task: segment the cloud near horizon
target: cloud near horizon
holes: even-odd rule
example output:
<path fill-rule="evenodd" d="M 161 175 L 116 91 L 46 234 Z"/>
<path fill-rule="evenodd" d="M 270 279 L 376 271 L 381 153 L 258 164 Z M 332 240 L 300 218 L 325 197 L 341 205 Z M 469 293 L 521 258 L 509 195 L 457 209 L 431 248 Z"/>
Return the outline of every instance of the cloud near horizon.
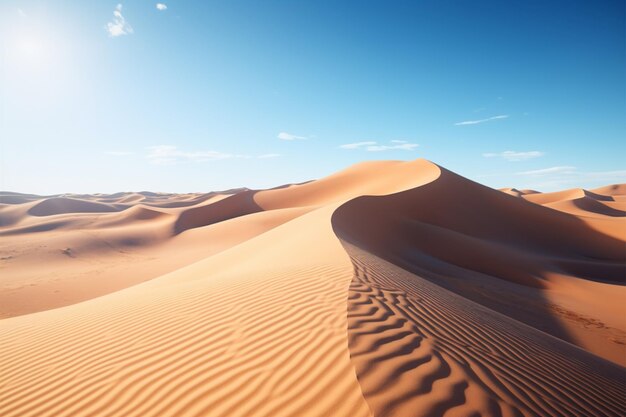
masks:
<path fill-rule="evenodd" d="M 519 172 L 514 175 L 526 177 L 534 180 L 538 182 L 528 184 L 526 188 L 543 188 L 547 187 L 556 188 L 560 188 L 567 186 L 579 187 L 583 184 L 591 184 L 599 186 L 605 185 L 608 183 L 622 183 L 626 182 L 626 170 L 600 171 L 581 171 L 577 168 L 573 166 L 555 166 L 542 169 Z"/>
<path fill-rule="evenodd" d="M 287 141 L 300 140 L 306 140 L 309 138 L 305 136 L 300 136 L 292 134 L 285 132 L 280 132 L 277 136 L 277 138 L 283 140 Z"/>
<path fill-rule="evenodd" d="M 516 175 L 527 176 L 541 176 L 553 174 L 567 174 L 567 175 L 575 173 L 577 170 L 577 168 L 572 166 L 556 166 L 542 169 L 526 171 L 521 172 L 517 172 Z"/>
<path fill-rule="evenodd" d="M 410 151 L 416 149 L 419 145 L 414 143 L 410 143 L 406 141 L 400 140 L 392 140 L 390 145 L 379 144 L 375 141 L 365 141 L 341 145 L 338 148 L 352 150 L 357 149 L 364 150 L 370 152 L 376 152 L 392 150 L 403 150 Z"/>
<path fill-rule="evenodd" d="M 116 37 L 134 33 L 133 28 L 126 21 L 122 13 L 122 4 L 118 4 L 113 12 L 113 21 L 108 23 L 105 28 L 109 34 L 110 37 Z"/>
<path fill-rule="evenodd" d="M 474 125 L 496 120 L 509 118 L 509 115 L 498 115 L 496 116 L 495 116 L 483 119 L 473 120 L 464 121 L 455 123 L 454 125 L 458 126 L 469 125 Z"/>
<path fill-rule="evenodd" d="M 152 146 L 147 148 L 148 152 L 146 157 L 151 163 L 159 165 L 170 165 L 187 162 L 199 162 L 220 160 L 233 159 L 262 159 L 275 158 L 282 155 L 274 153 L 263 154 L 258 156 L 238 154 L 233 154 L 210 150 L 208 151 L 181 151 L 177 146 L 167 145 Z"/>
<path fill-rule="evenodd" d="M 366 146 L 370 145 L 375 145 L 378 143 L 374 141 L 362 141 L 364 142 L 359 142 L 341 145 L 340 144 L 339 148 L 346 149 L 355 149 Z"/>
<path fill-rule="evenodd" d="M 126 156 L 134 154 L 134 152 L 128 151 L 113 150 L 109 150 L 104 152 L 105 154 L 113 156 Z"/>
<path fill-rule="evenodd" d="M 497 153 L 483 153 L 483 157 L 488 158 L 501 158 L 511 162 L 521 161 L 535 158 L 544 156 L 546 153 L 539 151 L 528 151 L 524 152 L 510 151 L 505 151 Z"/>

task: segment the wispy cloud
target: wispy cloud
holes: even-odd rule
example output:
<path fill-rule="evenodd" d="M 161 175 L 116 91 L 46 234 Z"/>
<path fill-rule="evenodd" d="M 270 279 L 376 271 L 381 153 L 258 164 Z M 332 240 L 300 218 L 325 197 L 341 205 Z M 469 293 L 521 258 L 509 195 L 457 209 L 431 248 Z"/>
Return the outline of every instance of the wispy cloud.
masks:
<path fill-rule="evenodd" d="M 156 3 L 156 9 L 160 10 L 158 11 L 163 11 L 167 9 L 167 5 L 163 3 Z"/>
<path fill-rule="evenodd" d="M 576 172 L 576 167 L 570 166 L 556 166 L 542 169 L 527 171 L 519 172 L 515 175 L 530 176 L 541 176 L 555 174 L 572 174 Z"/>
<path fill-rule="evenodd" d="M 545 155 L 545 153 L 540 151 L 528 151 L 524 152 L 510 151 L 505 151 L 497 153 L 483 153 L 483 157 L 490 158 L 501 158 L 511 162 L 520 161 L 541 157 Z"/>
<path fill-rule="evenodd" d="M 27 16 L 27 15 L 24 11 L 23 9 L 19 8 L 17 8 L 18 15 L 23 18 L 26 18 Z"/>
<path fill-rule="evenodd" d="M 410 143 L 406 141 L 400 140 L 393 140 L 388 144 L 380 144 L 375 141 L 366 141 L 340 145 L 339 148 L 344 149 L 352 149 L 350 150 L 358 149 L 367 151 L 372 152 L 376 152 L 392 150 L 403 150 L 410 151 L 416 149 L 419 145 L 414 143 Z"/>
<path fill-rule="evenodd" d="M 105 28 L 111 37 L 116 37 L 133 33 L 133 28 L 126 21 L 122 14 L 122 4 L 118 4 L 113 12 L 113 20 L 107 24 Z"/>
<path fill-rule="evenodd" d="M 365 150 L 372 152 L 392 150 L 403 150 L 410 151 L 415 149 L 420 145 L 411 143 L 404 143 L 406 144 L 388 145 L 375 145 L 367 146 Z"/>
<path fill-rule="evenodd" d="M 612 171 L 605 171 L 589 172 L 583 173 L 587 178 L 600 181 L 611 181 L 616 183 L 618 182 L 623 183 L 621 182 L 626 182 L 626 170 L 614 170 Z"/>
<path fill-rule="evenodd" d="M 233 159 L 262 159 L 275 158 L 280 156 L 280 154 L 272 153 L 257 155 L 234 154 L 211 150 L 205 151 L 184 151 L 175 146 L 169 145 L 160 145 L 148 147 L 146 157 L 151 163 L 161 165 L 169 165 L 188 162 L 199 162 L 220 160 Z"/>
<path fill-rule="evenodd" d="M 495 120 L 504 119 L 508 118 L 510 116 L 508 115 L 499 115 L 495 116 L 483 119 L 473 120 L 464 121 L 455 123 L 456 126 L 471 125 L 479 124 Z"/>
<path fill-rule="evenodd" d="M 298 140 L 305 140 L 309 138 L 305 136 L 301 136 L 284 132 L 280 132 L 277 136 L 278 139 L 289 141 Z"/>
<path fill-rule="evenodd" d="M 193 152 L 179 150 L 176 146 L 166 145 L 151 146 L 148 149 L 147 159 L 152 163 L 157 164 L 174 164 L 182 162 L 196 162 L 212 160 L 219 160 L 237 158 L 249 158 L 249 156 L 232 154 L 215 151 L 191 151 Z"/>
<path fill-rule="evenodd" d="M 134 153 L 130 151 L 111 150 L 109 151 L 105 151 L 104 153 L 108 155 L 115 156 L 126 156 L 131 155 Z"/>
<path fill-rule="evenodd" d="M 555 166 L 542 169 L 519 172 L 515 174 L 524 177 L 531 181 L 525 188 L 556 189 L 569 186 L 576 187 L 592 187 L 609 184 L 626 182 L 626 170 L 598 171 L 582 171 L 573 166 Z"/>
<path fill-rule="evenodd" d="M 340 144 L 339 148 L 346 149 L 355 149 L 363 147 L 370 145 L 375 145 L 378 143 L 374 141 L 362 141 L 364 142 L 359 142 L 341 145 Z"/>

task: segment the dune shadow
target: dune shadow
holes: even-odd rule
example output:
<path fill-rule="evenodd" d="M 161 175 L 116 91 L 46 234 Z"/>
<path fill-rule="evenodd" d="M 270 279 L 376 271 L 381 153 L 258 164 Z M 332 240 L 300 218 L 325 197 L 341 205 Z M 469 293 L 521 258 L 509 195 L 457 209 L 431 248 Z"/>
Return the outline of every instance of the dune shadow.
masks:
<path fill-rule="evenodd" d="M 626 217 L 626 211 L 612 208 L 592 198 L 586 197 L 587 198 L 574 199 L 572 202 L 576 207 L 582 210 L 594 213 L 612 217 Z M 602 201 L 615 201 L 611 198 L 607 200 L 599 200 Z"/>
<path fill-rule="evenodd" d="M 62 228 L 67 226 L 71 221 L 52 221 L 30 226 L 19 227 L 7 230 L 0 231 L 0 236 L 7 236 L 24 234 L 31 233 L 36 233 L 50 231 Z"/>
<path fill-rule="evenodd" d="M 559 372 L 566 360 L 559 351 L 569 352 L 572 348 L 560 341 L 576 344 L 577 340 L 563 325 L 559 310 L 543 293 L 550 272 L 622 286 L 626 275 L 626 255 L 623 241 L 593 229 L 575 216 L 541 206 L 480 185 L 442 169 L 442 175 L 436 180 L 420 187 L 385 196 L 362 196 L 349 201 L 338 208 L 332 216 L 333 229 L 351 258 L 355 271 L 348 303 L 350 353 L 360 364 L 356 374 L 371 382 L 377 379 L 358 372 L 373 366 L 371 361 L 381 361 L 392 367 L 398 357 L 409 357 L 421 349 L 415 339 L 389 353 L 389 342 L 384 340 L 386 332 L 394 332 L 390 338 L 423 338 L 422 329 L 434 332 L 433 326 L 447 326 L 451 329 L 471 324 L 474 332 L 484 332 L 480 329 L 483 319 L 505 329 L 520 323 L 530 326 L 521 332 L 523 338 L 531 334 L 532 343 L 524 349 L 540 345 L 543 354 L 561 361 L 550 364 L 551 372 Z M 499 329 L 486 338 L 469 337 L 468 341 L 457 340 L 450 352 L 461 364 L 467 361 L 466 348 L 513 354 L 518 347 L 500 346 L 499 338 L 508 337 Z M 578 348 L 567 354 L 586 364 L 594 363 L 600 375 L 608 377 L 614 384 L 620 367 Z M 362 353 L 359 338 L 381 339 L 371 342 L 368 352 Z M 430 308 L 447 310 L 429 318 L 426 306 L 434 301 Z M 496 402 L 491 405 L 496 416 L 508 405 Z M 572 364 L 571 378 L 582 378 L 581 369 Z M 434 407 L 429 415 L 442 415 L 446 408 Z M 475 366 L 482 366 L 484 375 L 490 365 L 479 365 L 485 360 L 477 357 Z M 536 372 L 538 376 L 541 368 L 519 369 L 514 372 Z M 450 322 L 450 310 L 460 315 L 457 322 Z M 476 308 L 489 310 L 470 320 Z M 611 398 L 611 410 L 605 415 L 615 415 L 615 401 Z M 381 404 L 379 410 L 385 414 L 389 403 Z M 488 398 L 502 398 L 500 394 L 492 392 Z M 586 398 L 595 407 L 600 407 L 593 398 Z M 414 401 L 409 395 L 401 403 Z M 480 384 L 482 379 L 474 375 L 475 382 Z M 457 311 L 462 304 L 467 311 Z M 460 401 L 458 395 L 450 404 Z M 402 321 L 402 326 L 389 326 Z M 558 338 L 551 342 L 549 334 Z M 536 409 L 539 415 L 547 410 Z"/>
<path fill-rule="evenodd" d="M 72 198 L 62 197 L 53 197 L 41 201 L 29 209 L 27 213 L 33 216 L 43 217 L 60 214 L 77 213 L 111 213 L 125 210 L 131 206 L 116 204 L 108 204 Z"/>
<path fill-rule="evenodd" d="M 354 272 L 347 303 L 348 343 L 350 353 L 364 397 L 376 415 L 443 417 L 455 409 L 457 415 L 576 416 L 621 416 L 623 411 L 623 368 L 471 300 L 466 295 L 447 290 L 439 283 L 404 269 L 346 241 L 340 240 L 353 262 Z"/>
<path fill-rule="evenodd" d="M 588 197 L 595 200 L 602 201 L 615 201 L 615 199 L 611 196 L 601 194 L 588 190 L 584 190 L 584 194 Z"/>
<path fill-rule="evenodd" d="M 255 202 L 254 197 L 257 191 L 250 190 L 246 190 L 230 196 L 211 204 L 191 208 L 182 212 L 179 216 L 174 225 L 174 233 L 179 234 L 187 230 L 200 227 L 211 225 L 238 217 L 263 211 L 263 209 Z"/>
<path fill-rule="evenodd" d="M 13 192 L 4 191 L 0 191 L 0 204 L 17 205 L 26 203 L 38 200 L 45 198 L 56 197 L 54 196 L 41 196 L 33 194 L 28 194 Z"/>

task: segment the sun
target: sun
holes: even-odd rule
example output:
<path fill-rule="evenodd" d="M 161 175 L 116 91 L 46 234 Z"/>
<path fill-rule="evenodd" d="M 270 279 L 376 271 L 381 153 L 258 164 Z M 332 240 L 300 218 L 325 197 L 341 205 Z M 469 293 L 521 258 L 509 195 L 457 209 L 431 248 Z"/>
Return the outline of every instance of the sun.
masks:
<path fill-rule="evenodd" d="M 57 27 L 51 23 L 46 15 L 20 12 L 16 19 L 11 20 L 0 26 L 0 36 L 2 40 L 4 65 L 23 71 L 42 70 L 50 70 L 55 61 L 58 61 L 64 46 L 63 31 L 59 31 Z"/>
<path fill-rule="evenodd" d="M 46 42 L 38 36 L 34 35 L 26 35 L 15 40 L 15 46 L 14 44 L 16 58 L 20 59 L 22 61 L 33 63 L 39 63 L 44 62 L 49 48 L 46 47 Z"/>

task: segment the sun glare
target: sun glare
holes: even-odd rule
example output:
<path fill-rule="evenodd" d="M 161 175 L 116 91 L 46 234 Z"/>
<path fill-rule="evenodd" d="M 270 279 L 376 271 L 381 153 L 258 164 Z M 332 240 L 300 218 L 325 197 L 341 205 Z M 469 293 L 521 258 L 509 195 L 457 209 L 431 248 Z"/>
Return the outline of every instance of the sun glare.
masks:
<path fill-rule="evenodd" d="M 43 40 L 36 36 L 26 36 L 16 40 L 15 45 L 16 57 L 26 62 L 35 63 L 40 63 L 45 60 L 45 58 L 49 49 Z"/>
<path fill-rule="evenodd" d="M 67 73 L 71 61 L 70 46 L 67 38 L 42 17 L 36 18 L 22 18 L 4 27 L 1 35 L 3 44 L 2 63 L 3 76 L 7 82 L 6 89 L 14 92 L 16 102 L 44 105 L 56 102 L 68 92 L 71 79 Z"/>
<path fill-rule="evenodd" d="M 13 70 L 32 72 L 43 70 L 50 71 L 58 62 L 63 49 L 62 34 L 42 15 L 32 16 L 21 15 L 19 18 L 5 25 L 1 33 L 4 49 L 4 64 Z"/>

